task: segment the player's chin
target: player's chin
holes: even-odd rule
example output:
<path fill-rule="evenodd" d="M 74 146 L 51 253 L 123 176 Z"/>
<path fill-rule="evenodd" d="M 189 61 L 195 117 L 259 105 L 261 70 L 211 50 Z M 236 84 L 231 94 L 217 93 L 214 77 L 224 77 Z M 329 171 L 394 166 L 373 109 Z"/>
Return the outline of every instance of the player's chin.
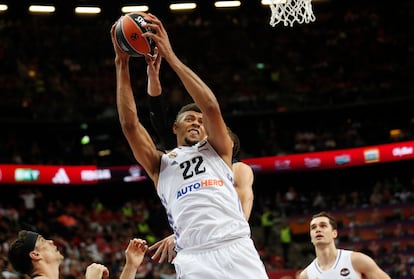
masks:
<path fill-rule="evenodd" d="M 190 146 L 197 144 L 199 142 L 200 142 L 201 139 L 198 137 L 186 137 L 185 140 L 186 144 Z"/>

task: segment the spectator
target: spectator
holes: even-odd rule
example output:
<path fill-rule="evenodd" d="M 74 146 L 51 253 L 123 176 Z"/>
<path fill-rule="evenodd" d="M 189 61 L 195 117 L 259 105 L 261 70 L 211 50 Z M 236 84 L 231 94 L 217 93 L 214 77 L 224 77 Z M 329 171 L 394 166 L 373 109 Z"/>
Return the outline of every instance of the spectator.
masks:
<path fill-rule="evenodd" d="M 282 221 L 282 225 L 280 229 L 280 241 L 282 248 L 282 253 L 285 264 L 285 268 L 289 267 L 290 261 L 290 251 L 292 243 L 292 238 L 290 225 L 288 219 L 287 221 L 286 219 Z"/>

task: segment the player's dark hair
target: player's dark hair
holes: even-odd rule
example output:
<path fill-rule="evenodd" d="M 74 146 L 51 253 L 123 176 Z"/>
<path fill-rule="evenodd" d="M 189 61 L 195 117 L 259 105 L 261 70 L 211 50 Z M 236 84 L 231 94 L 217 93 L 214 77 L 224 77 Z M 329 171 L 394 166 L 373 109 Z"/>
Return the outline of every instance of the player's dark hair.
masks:
<path fill-rule="evenodd" d="M 329 219 L 329 222 L 332 227 L 332 228 L 336 230 L 337 228 L 337 224 L 336 220 L 332 215 L 325 211 L 321 211 L 323 212 L 320 212 L 312 216 L 312 220 L 318 217 L 325 217 Z"/>
<path fill-rule="evenodd" d="M 30 257 L 30 252 L 34 250 L 36 242 L 38 238 L 39 234 L 31 231 L 22 230 L 19 231 L 17 239 L 12 242 L 9 249 L 8 254 L 8 258 L 14 269 L 24 274 L 30 275 L 33 270 L 33 266 L 32 261 Z"/>
<path fill-rule="evenodd" d="M 230 137 L 233 142 L 232 158 L 236 160 L 239 160 L 240 150 L 240 140 L 238 136 L 228 127 L 227 126 L 228 133 Z"/>
<path fill-rule="evenodd" d="M 178 112 L 176 117 L 176 121 L 179 117 L 179 116 L 185 112 L 190 111 L 194 111 L 200 113 L 201 113 L 201 111 L 199 107 L 194 103 L 190 103 L 188 104 L 183 106 Z"/>

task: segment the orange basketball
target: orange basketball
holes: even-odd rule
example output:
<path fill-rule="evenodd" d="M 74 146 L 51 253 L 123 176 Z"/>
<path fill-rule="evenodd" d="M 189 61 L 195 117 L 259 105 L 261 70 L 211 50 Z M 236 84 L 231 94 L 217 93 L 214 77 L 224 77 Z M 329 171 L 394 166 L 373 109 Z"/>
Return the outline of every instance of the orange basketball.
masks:
<path fill-rule="evenodd" d="M 146 32 L 153 32 L 150 28 L 142 26 L 146 23 L 144 18 L 146 14 L 139 12 L 127 14 L 120 19 L 117 24 L 115 32 L 117 42 L 120 48 L 125 52 L 133 56 L 142 56 L 149 53 L 153 54 L 154 44 L 153 39 L 142 37 L 142 34 Z"/>

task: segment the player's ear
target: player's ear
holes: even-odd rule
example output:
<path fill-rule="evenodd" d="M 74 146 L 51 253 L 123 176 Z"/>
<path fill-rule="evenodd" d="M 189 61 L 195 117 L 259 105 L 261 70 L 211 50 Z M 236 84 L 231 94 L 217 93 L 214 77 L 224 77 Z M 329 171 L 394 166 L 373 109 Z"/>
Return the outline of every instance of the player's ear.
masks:
<path fill-rule="evenodd" d="M 333 238 L 336 239 L 338 235 L 338 231 L 335 229 L 334 228 L 332 235 L 333 233 Z"/>
<path fill-rule="evenodd" d="M 32 260 L 36 260 L 40 258 L 40 254 L 36 251 L 31 251 L 29 254 L 29 255 Z"/>
<path fill-rule="evenodd" d="M 177 134 L 177 131 L 176 133 L 178 126 L 178 125 L 176 121 L 173 123 L 172 130 L 174 134 Z"/>

